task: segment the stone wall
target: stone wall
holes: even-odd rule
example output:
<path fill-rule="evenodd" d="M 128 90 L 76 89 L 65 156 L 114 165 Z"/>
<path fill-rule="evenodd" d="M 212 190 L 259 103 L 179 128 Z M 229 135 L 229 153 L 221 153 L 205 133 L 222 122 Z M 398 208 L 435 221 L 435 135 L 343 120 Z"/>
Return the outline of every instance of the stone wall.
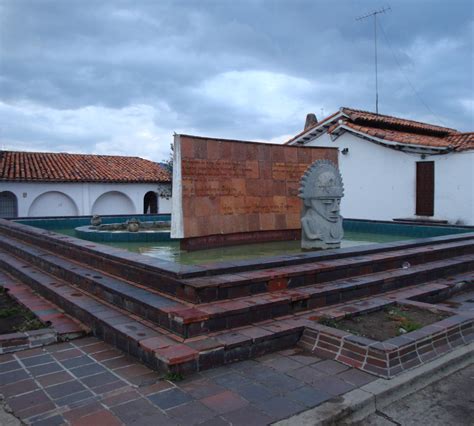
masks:
<path fill-rule="evenodd" d="M 313 162 L 319 159 L 328 159 L 337 164 L 337 149 L 331 148 L 287 146 L 261 143 L 212 139 L 183 135 L 178 135 L 175 139 L 175 155 L 173 187 L 172 237 L 188 239 L 213 236 L 206 239 L 206 245 L 224 245 L 225 241 L 240 242 L 268 240 L 265 236 L 271 235 L 271 240 L 285 239 L 296 230 L 300 230 L 300 214 L 301 202 L 298 196 L 299 181 L 307 167 Z"/>

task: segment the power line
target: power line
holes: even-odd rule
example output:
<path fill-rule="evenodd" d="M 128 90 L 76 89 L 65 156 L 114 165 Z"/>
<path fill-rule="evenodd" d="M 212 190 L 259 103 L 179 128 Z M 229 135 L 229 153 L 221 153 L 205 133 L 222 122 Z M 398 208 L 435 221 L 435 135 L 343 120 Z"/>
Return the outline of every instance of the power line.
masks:
<path fill-rule="evenodd" d="M 446 124 L 437 116 L 425 102 L 414 86 L 411 81 L 405 73 L 390 42 L 386 33 L 383 27 L 379 21 L 379 26 L 386 41 L 391 51 L 393 57 L 400 71 L 409 85 L 420 102 L 440 123 L 446 126 Z"/>
<path fill-rule="evenodd" d="M 390 6 L 387 8 L 383 8 L 379 10 L 374 11 L 365 15 L 356 18 L 356 21 L 358 21 L 372 17 L 374 18 L 374 51 L 375 73 L 375 90 L 376 98 L 375 100 L 376 112 L 378 115 L 378 68 L 377 45 L 377 15 L 384 13 L 391 10 Z"/>

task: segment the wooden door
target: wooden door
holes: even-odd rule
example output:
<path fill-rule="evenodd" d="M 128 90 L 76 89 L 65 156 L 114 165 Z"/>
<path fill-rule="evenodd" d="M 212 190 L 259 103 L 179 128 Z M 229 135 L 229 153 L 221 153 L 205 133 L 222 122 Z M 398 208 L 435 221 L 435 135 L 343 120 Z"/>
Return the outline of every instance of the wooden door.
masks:
<path fill-rule="evenodd" d="M 425 216 L 434 216 L 434 162 L 416 162 L 416 215 Z"/>

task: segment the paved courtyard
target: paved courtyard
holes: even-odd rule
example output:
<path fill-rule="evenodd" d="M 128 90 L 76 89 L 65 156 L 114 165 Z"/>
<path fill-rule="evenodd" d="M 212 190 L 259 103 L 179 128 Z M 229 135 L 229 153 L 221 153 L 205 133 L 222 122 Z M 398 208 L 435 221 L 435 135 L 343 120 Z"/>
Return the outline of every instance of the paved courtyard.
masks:
<path fill-rule="evenodd" d="M 94 426 L 163 424 L 168 425 L 264 425 L 290 416 L 372 381 L 375 377 L 331 360 L 322 360 L 299 349 L 292 349 L 196 374 L 178 382 L 162 379 L 158 374 L 97 339 L 88 337 L 70 342 L 0 356 L 0 392 L 16 417 L 28 424 L 53 426 L 62 424 Z"/>

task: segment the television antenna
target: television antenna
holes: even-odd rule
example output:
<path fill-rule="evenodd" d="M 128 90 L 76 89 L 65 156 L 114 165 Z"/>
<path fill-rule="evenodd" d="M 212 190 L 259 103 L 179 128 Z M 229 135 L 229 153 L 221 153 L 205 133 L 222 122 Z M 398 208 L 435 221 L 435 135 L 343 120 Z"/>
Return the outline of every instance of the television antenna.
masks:
<path fill-rule="evenodd" d="M 355 19 L 358 21 L 363 20 L 368 18 L 373 17 L 374 21 L 374 42 L 375 76 L 375 85 L 376 97 L 375 102 L 376 110 L 376 114 L 378 114 L 378 68 L 377 45 L 377 15 L 384 13 L 391 10 L 390 6 L 380 9 L 359 17 Z"/>

